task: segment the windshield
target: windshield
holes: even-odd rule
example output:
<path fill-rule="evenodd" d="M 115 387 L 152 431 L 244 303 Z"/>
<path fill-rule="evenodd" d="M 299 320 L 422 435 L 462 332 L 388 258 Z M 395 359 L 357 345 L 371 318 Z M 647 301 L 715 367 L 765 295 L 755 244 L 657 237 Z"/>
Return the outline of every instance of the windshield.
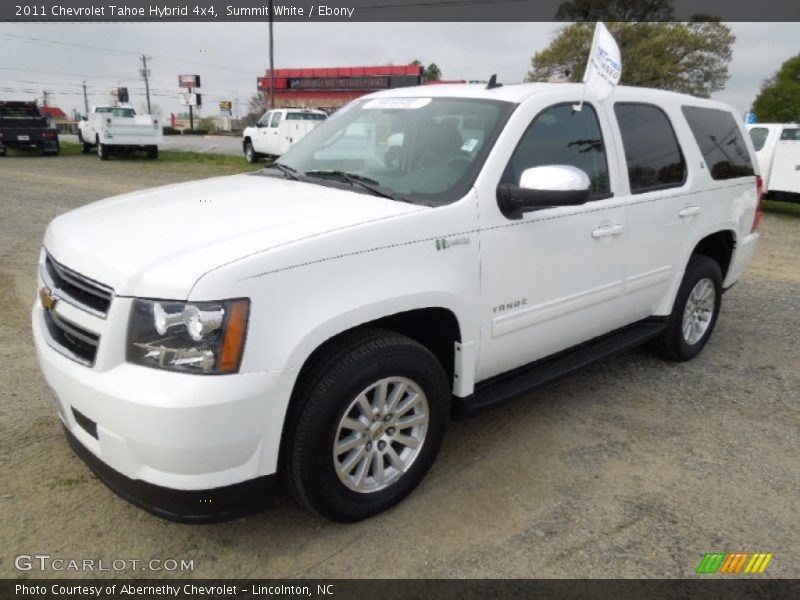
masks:
<path fill-rule="evenodd" d="M 135 116 L 135 110 L 131 108 L 109 107 L 97 107 L 95 112 L 100 113 L 111 113 L 113 117 L 119 117 L 130 118 Z"/>
<path fill-rule="evenodd" d="M 452 202 L 463 196 L 472 184 L 489 150 L 506 120 L 516 105 L 503 101 L 459 98 L 378 98 L 355 101 L 332 115 L 291 148 L 277 163 L 312 178 L 335 172 L 358 176 L 411 201 L 432 205 Z"/>

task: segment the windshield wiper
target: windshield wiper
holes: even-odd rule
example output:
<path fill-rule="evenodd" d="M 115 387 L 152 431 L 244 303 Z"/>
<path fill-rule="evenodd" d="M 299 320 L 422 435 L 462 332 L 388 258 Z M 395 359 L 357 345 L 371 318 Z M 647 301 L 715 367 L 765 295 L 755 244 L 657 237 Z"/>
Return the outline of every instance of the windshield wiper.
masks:
<path fill-rule="evenodd" d="M 283 164 L 274 162 L 267 168 L 271 167 L 276 168 L 282 172 L 286 178 L 292 179 L 298 181 L 302 181 L 303 179 L 299 173 L 293 168 Z"/>
<path fill-rule="evenodd" d="M 341 180 L 350 183 L 351 185 L 356 184 L 376 196 L 408 203 L 414 202 L 410 199 L 381 186 L 378 181 L 359 174 L 340 170 L 313 170 L 305 172 L 305 176 L 319 178 L 332 178 Z"/>

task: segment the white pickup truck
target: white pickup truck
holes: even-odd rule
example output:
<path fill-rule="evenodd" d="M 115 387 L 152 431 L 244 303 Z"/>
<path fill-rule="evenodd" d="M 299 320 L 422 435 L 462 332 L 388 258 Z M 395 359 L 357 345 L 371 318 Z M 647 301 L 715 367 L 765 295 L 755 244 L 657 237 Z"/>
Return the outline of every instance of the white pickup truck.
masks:
<path fill-rule="evenodd" d="M 158 120 L 151 115 L 137 115 L 132 106 L 122 106 L 94 106 L 89 114 L 78 124 L 78 137 L 84 153 L 88 153 L 95 147 L 100 160 L 107 160 L 112 152 L 128 152 L 136 150 L 146 151 L 148 158 L 158 158 L 158 146 L 163 143 L 163 130 Z"/>
<path fill-rule="evenodd" d="M 537 83 L 511 86 L 445 85 L 386 90 L 357 100 L 310 132 L 275 163 L 258 172 L 145 190 L 91 204 L 55 218 L 47 229 L 39 261 L 39 293 L 32 310 L 33 335 L 40 363 L 72 447 L 115 492 L 156 514 L 189 522 L 223 518 L 267 507 L 279 472 L 296 498 L 312 510 L 335 520 L 356 521 L 388 508 L 410 493 L 432 467 L 450 419 L 461 419 L 518 396 L 594 360 L 646 342 L 665 359 L 682 362 L 697 356 L 708 342 L 720 313 L 722 294 L 744 273 L 759 239 L 760 183 L 750 140 L 737 112 L 719 102 L 655 90 L 621 87 L 602 102 L 593 97 L 577 85 Z"/>
<path fill-rule="evenodd" d="M 275 157 L 283 155 L 292 145 L 301 139 L 328 117 L 324 111 L 305 109 L 276 109 L 267 112 L 261 117 L 255 126 L 247 127 L 243 133 L 242 147 L 245 157 L 249 163 L 253 163 L 265 157 Z"/>

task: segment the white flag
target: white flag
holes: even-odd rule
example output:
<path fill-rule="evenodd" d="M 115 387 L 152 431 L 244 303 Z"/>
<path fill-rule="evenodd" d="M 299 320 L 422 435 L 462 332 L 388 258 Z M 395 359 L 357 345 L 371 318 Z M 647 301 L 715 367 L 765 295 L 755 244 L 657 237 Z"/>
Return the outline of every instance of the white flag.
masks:
<path fill-rule="evenodd" d="M 594 34 L 589 60 L 584 74 L 583 81 L 587 87 L 591 89 L 599 101 L 609 96 L 619 82 L 621 75 L 621 57 L 619 47 L 611 34 L 602 22 L 597 22 Z"/>

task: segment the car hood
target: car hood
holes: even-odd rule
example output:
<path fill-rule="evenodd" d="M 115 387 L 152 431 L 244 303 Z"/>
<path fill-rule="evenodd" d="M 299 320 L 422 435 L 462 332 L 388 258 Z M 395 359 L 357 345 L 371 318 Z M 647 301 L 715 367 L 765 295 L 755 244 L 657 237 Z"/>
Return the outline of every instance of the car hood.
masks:
<path fill-rule="evenodd" d="M 80 208 L 60 216 L 52 221 L 45 235 L 45 248 L 57 261 L 75 271 L 113 288 L 117 295 L 185 299 L 196 281 L 209 271 L 246 256 L 354 226 L 428 209 L 379 197 L 307 183 L 256 175 L 237 175 L 151 189 L 106 199 Z"/>

